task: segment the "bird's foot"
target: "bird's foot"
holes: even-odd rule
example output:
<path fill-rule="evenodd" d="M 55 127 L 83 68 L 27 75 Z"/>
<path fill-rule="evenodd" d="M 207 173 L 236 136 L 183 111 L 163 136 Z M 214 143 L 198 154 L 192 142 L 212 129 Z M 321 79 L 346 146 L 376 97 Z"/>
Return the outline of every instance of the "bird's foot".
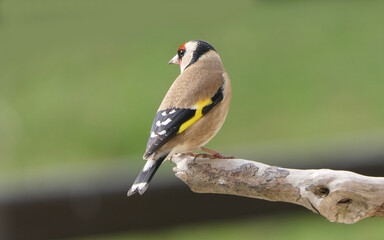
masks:
<path fill-rule="evenodd" d="M 202 155 L 207 155 L 212 156 L 208 158 L 215 159 L 235 159 L 235 157 L 233 156 L 225 156 L 218 152 L 211 149 L 206 148 L 202 147 L 201 146 L 201 150 L 210 154 L 204 154 Z"/>
<path fill-rule="evenodd" d="M 185 155 L 193 157 L 193 161 L 195 164 L 195 160 L 198 158 L 204 158 L 213 159 L 217 158 L 215 156 L 211 154 L 202 153 L 198 153 L 186 152 L 188 153 L 183 153 L 183 155 Z"/>
<path fill-rule="evenodd" d="M 205 148 L 201 148 L 202 152 L 203 151 L 208 153 L 196 153 L 188 152 L 183 154 L 189 156 L 190 156 L 194 158 L 193 160 L 194 162 L 197 158 L 214 159 L 235 159 L 235 157 L 233 156 L 225 156 L 220 153 L 210 149 Z"/>
<path fill-rule="evenodd" d="M 199 154 L 191 152 L 186 152 L 188 153 L 183 153 L 183 155 L 191 156 L 192 157 L 196 157 L 198 154 L 199 156 Z"/>

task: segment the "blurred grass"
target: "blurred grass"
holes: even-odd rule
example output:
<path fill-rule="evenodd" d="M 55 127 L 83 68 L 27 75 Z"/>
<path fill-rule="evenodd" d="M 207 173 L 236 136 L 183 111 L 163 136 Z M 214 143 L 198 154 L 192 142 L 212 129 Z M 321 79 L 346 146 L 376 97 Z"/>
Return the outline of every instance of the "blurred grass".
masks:
<path fill-rule="evenodd" d="M 139 233 L 121 234 L 113 236 L 82 238 L 77 240 L 85 240 L 89 239 L 96 240 L 125 240 L 132 239 L 139 240 L 162 239 L 172 240 L 181 239 L 185 240 L 194 239 L 218 239 L 222 240 L 231 239 L 250 239 L 287 240 L 324 240 L 322 239 L 333 240 L 345 239 L 354 240 L 367 239 L 378 240 L 382 239 L 384 232 L 383 226 L 384 220 L 379 218 L 371 219 L 367 219 L 352 225 L 332 223 L 318 215 L 311 213 L 303 213 L 292 215 L 281 213 L 279 217 L 273 216 L 266 216 L 248 220 L 216 222 L 206 223 L 198 225 L 189 225 L 168 229 L 145 233 Z"/>
<path fill-rule="evenodd" d="M 199 0 L 191 2 L 169 1 L 79 1 L 15 0 L 1 1 L 0 36 L 0 175 L 3 179 L 22 178 L 32 173 L 56 174 L 61 171 L 86 171 L 91 166 L 123 165 L 136 171 L 142 163 L 140 157 L 144 151 L 150 126 L 160 101 L 179 72 L 178 67 L 166 65 L 179 45 L 191 39 L 203 39 L 212 43 L 218 51 L 231 78 L 233 87 L 233 100 L 226 124 L 209 146 L 221 150 L 245 144 L 252 147 L 266 142 L 293 141 L 328 141 L 332 136 L 358 132 L 373 132 L 384 129 L 384 70 L 382 66 L 384 61 L 384 1 L 205 1 Z M 128 162 L 128 157 L 136 157 L 134 161 Z"/>

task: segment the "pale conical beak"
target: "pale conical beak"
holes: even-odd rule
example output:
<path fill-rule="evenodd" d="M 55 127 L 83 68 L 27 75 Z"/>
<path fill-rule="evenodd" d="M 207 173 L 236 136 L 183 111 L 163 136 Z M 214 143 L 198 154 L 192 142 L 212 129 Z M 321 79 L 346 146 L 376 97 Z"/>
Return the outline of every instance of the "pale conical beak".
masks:
<path fill-rule="evenodd" d="M 168 64 L 179 64 L 179 59 L 178 55 L 174 55 L 176 56 L 174 57 L 170 60 Z"/>

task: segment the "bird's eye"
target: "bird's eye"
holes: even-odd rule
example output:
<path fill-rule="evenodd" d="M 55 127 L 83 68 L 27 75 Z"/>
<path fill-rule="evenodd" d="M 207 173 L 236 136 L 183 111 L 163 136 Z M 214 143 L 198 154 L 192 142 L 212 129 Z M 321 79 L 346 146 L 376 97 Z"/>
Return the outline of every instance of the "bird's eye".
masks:
<path fill-rule="evenodd" d="M 185 53 L 185 50 L 184 49 L 180 49 L 178 52 L 178 56 L 180 60 L 184 55 Z"/>

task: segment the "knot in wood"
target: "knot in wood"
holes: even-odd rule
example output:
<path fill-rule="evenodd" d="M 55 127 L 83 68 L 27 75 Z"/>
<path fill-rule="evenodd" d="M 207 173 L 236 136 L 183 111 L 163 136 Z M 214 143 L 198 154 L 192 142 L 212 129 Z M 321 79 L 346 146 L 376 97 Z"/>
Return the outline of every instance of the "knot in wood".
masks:
<path fill-rule="evenodd" d="M 320 185 L 322 186 L 317 186 L 314 191 L 314 194 L 322 198 L 326 198 L 324 197 L 328 196 L 329 192 L 330 192 L 328 188 L 324 186 Z"/>
<path fill-rule="evenodd" d="M 339 205 L 340 204 L 351 204 L 352 203 L 352 199 L 348 198 L 344 198 L 340 200 L 336 203 Z"/>

